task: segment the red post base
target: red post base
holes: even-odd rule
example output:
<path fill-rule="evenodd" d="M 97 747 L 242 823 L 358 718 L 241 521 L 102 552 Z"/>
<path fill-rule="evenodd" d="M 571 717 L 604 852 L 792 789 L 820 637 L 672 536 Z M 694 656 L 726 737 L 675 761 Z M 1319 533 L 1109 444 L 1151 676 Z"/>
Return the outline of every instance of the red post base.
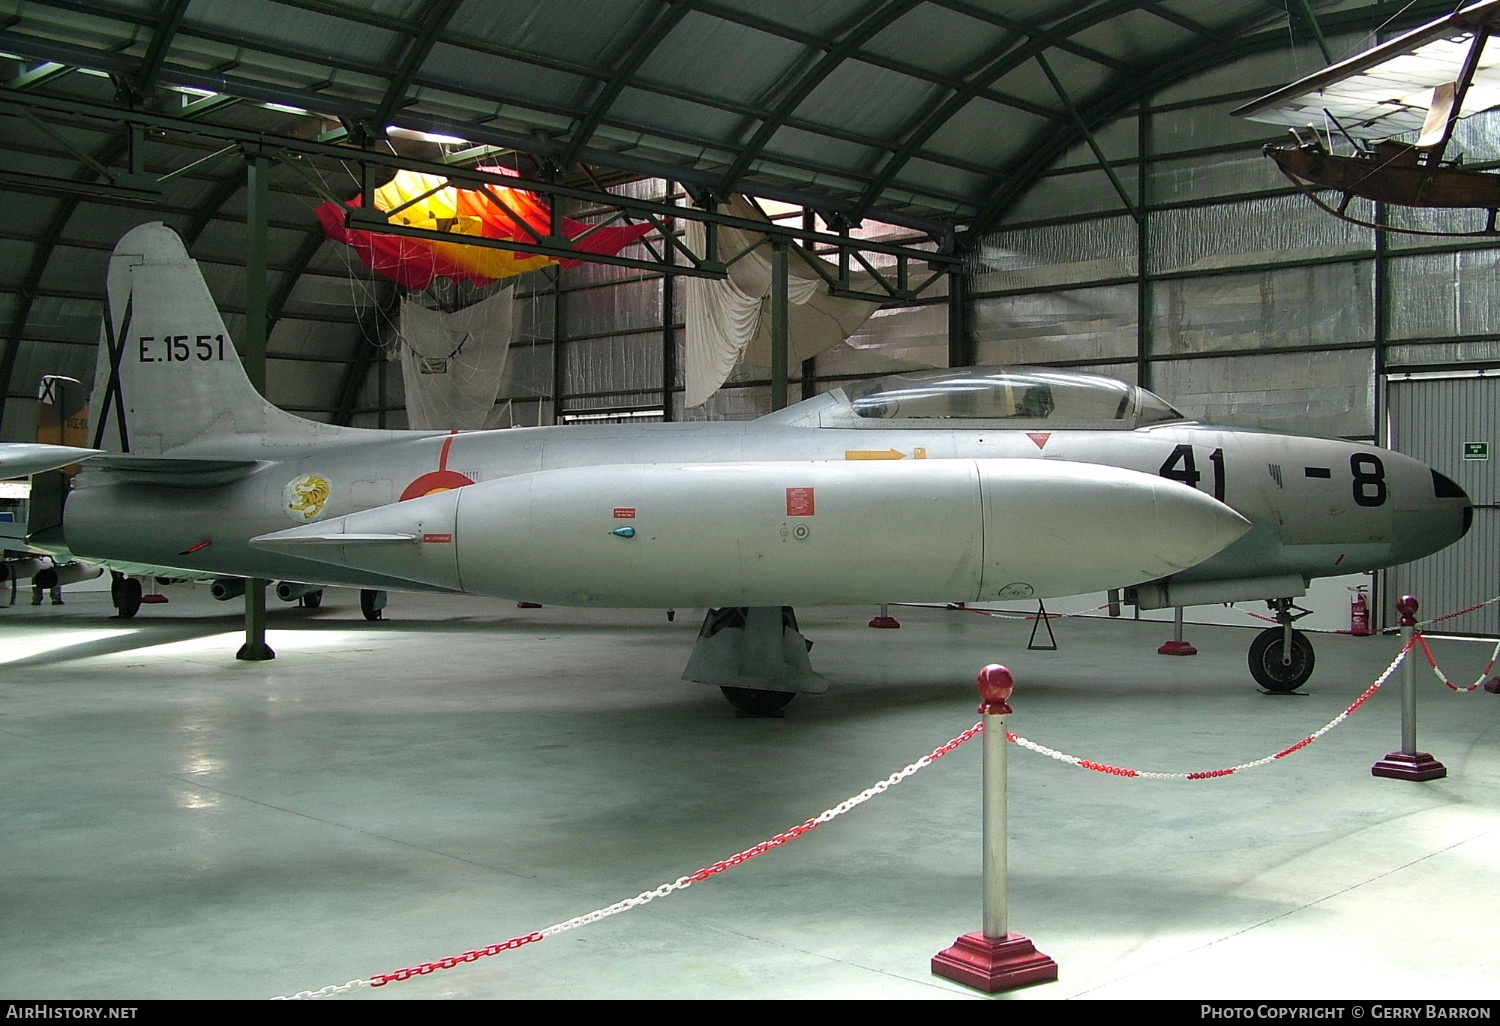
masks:
<path fill-rule="evenodd" d="M 1492 677 L 1484 683 L 1483 688 L 1486 692 L 1494 694 L 1500 694 L 1500 677 Z"/>
<path fill-rule="evenodd" d="M 534 608 L 542 608 L 542 604 L 538 603 L 523 601 L 517 602 L 517 607 L 529 609 Z"/>
<path fill-rule="evenodd" d="M 1167 641 L 1158 650 L 1158 654 L 1177 656 L 1190 656 L 1198 654 L 1198 650 L 1192 645 L 1185 641 Z"/>
<path fill-rule="evenodd" d="M 872 628 L 891 629 L 899 628 L 901 625 L 894 617 L 888 616 L 876 616 L 869 622 L 868 626 Z"/>
<path fill-rule="evenodd" d="M 1372 775 L 1397 779 L 1420 781 L 1442 778 L 1446 776 L 1446 767 L 1428 753 L 1414 753 L 1394 752 L 1388 754 L 1372 767 Z"/>
<path fill-rule="evenodd" d="M 154 604 L 167 603 L 169 600 L 168 596 L 160 594 L 146 594 L 141 597 L 142 604 Z"/>
<path fill-rule="evenodd" d="M 988 938 L 981 931 L 959 937 L 953 946 L 933 957 L 932 973 L 989 993 L 993 993 L 1058 979 L 1058 967 L 1054 960 L 1037 950 L 1027 937 L 1010 932 L 1004 940 Z"/>

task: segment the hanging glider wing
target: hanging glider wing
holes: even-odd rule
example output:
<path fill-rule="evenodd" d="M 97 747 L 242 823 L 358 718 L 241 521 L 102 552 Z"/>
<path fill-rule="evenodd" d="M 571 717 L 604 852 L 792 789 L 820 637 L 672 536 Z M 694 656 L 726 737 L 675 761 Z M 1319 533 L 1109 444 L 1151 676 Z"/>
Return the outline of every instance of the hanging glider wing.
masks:
<path fill-rule="evenodd" d="M 1234 115 L 1261 122 L 1297 128 L 1327 125 L 1330 114 L 1349 134 L 1366 140 L 1409 133 L 1426 133 L 1434 90 L 1446 87 L 1450 98 L 1478 41 L 1500 26 L 1500 0 L 1485 0 L 1331 66 L 1235 110 Z M 1500 47 L 1481 48 L 1467 86 L 1460 118 L 1500 105 Z M 1447 116 L 1440 102 L 1438 112 Z"/>
<path fill-rule="evenodd" d="M 1500 206 L 1500 175 L 1461 169 L 1443 157 L 1459 119 L 1500 105 L 1500 43 L 1487 45 L 1500 28 L 1500 0 L 1485 0 L 1347 59 L 1233 111 L 1236 116 L 1290 127 L 1298 141 L 1292 146 L 1267 146 L 1265 153 L 1321 206 L 1350 221 L 1345 211 L 1352 197 L 1414 207 L 1489 209 L 1487 228 L 1465 234 L 1496 234 L 1496 211 Z M 1335 154 L 1317 133 L 1342 136 L 1354 150 L 1351 155 Z M 1330 188 L 1344 195 L 1336 209 L 1311 192 Z M 1312 129 L 1311 139 L 1304 139 L 1297 130 Z M 1396 135 L 1409 135 L 1413 141 L 1394 141 Z"/>
<path fill-rule="evenodd" d="M 551 234 L 552 214 L 548 203 L 529 191 L 491 184 L 479 190 L 454 187 L 441 177 L 403 170 L 374 193 L 375 205 L 395 223 L 453 235 L 455 242 L 397 235 L 347 227 L 345 209 L 362 205 L 361 196 L 344 203 L 322 203 L 316 211 L 328 237 L 352 247 L 368 267 L 416 291 L 429 287 L 435 277 L 441 276 L 480 285 L 554 264 L 573 268 L 584 261 L 464 244 L 463 237 L 537 243 Z M 563 218 L 561 231 L 577 251 L 611 256 L 653 230 L 651 224 L 598 226 Z M 480 167 L 479 171 L 502 175 L 515 175 L 503 167 Z"/>

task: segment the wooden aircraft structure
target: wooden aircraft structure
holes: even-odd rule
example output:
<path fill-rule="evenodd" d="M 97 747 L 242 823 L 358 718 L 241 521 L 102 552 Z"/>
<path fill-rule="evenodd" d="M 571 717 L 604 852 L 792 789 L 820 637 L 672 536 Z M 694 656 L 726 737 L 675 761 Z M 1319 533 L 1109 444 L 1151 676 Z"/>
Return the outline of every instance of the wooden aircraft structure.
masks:
<path fill-rule="evenodd" d="M 1458 120 L 1500 105 L 1500 46 L 1486 47 L 1500 27 L 1500 0 L 1483 0 L 1331 66 L 1235 110 L 1232 114 L 1267 123 L 1288 125 L 1296 141 L 1290 146 L 1266 145 L 1265 152 L 1282 172 L 1318 205 L 1339 218 L 1364 226 L 1410 234 L 1452 236 L 1500 235 L 1500 173 L 1463 167 L 1460 158 L 1446 157 Z M 1487 212 L 1481 229 L 1447 231 L 1394 226 L 1353 216 L 1347 208 L 1354 197 L 1407 207 L 1481 210 Z M 1335 134 L 1350 143 L 1352 154 L 1333 153 Z M 1336 203 L 1319 193 L 1339 193 Z M 1412 142 L 1392 137 L 1415 136 Z"/>

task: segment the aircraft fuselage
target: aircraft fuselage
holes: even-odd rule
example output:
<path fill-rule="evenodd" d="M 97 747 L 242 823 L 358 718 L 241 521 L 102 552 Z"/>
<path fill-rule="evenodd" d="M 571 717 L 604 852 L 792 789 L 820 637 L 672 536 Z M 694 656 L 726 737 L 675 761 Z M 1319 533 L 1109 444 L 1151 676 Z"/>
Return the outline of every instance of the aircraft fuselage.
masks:
<path fill-rule="evenodd" d="M 1109 465 L 1176 480 L 1221 500 L 1251 521 L 1251 530 L 1219 554 L 1175 576 L 1178 581 L 1336 575 L 1391 566 L 1432 552 L 1463 534 L 1468 503 L 1456 486 L 1446 493 L 1429 467 L 1402 455 L 1367 444 L 1175 423 L 1128 430 L 1024 430 L 976 427 L 836 428 L 763 421 L 515 429 L 448 434 L 364 433 L 365 439 L 303 451 L 270 451 L 263 440 L 216 439 L 212 455 L 261 461 L 240 479 L 213 486 L 179 487 L 112 471 L 85 470 L 68 502 L 66 530 L 69 549 L 96 559 L 198 572 L 410 590 L 412 583 L 249 546 L 250 538 L 446 490 L 538 471 L 600 466 L 1021 458 Z M 1080 522 L 1056 525 L 1083 540 L 1102 525 Z M 621 493 L 611 507 L 633 509 L 651 496 Z"/>

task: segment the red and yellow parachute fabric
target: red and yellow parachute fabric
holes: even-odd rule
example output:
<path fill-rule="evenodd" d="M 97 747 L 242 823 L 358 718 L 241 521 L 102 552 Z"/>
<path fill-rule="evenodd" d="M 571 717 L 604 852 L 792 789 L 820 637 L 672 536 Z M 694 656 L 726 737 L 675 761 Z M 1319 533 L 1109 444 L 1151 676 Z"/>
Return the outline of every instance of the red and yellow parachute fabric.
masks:
<path fill-rule="evenodd" d="M 551 232 L 551 213 L 547 202 L 532 192 L 491 184 L 481 190 L 453 187 L 440 177 L 403 170 L 373 194 L 377 209 L 396 212 L 390 218 L 395 223 L 458 235 L 534 243 Z M 576 268 L 583 261 L 347 228 L 342 205 L 326 201 L 315 211 L 329 238 L 352 247 L 367 266 L 413 290 L 426 289 L 438 275 L 479 285 L 553 264 Z M 589 232 L 591 225 L 564 218 L 563 231 L 579 251 L 611 256 L 652 230 L 651 224 L 608 226 Z M 481 172 L 513 176 L 515 172 L 499 167 L 480 167 Z M 363 198 L 356 196 L 347 205 L 359 206 Z"/>

